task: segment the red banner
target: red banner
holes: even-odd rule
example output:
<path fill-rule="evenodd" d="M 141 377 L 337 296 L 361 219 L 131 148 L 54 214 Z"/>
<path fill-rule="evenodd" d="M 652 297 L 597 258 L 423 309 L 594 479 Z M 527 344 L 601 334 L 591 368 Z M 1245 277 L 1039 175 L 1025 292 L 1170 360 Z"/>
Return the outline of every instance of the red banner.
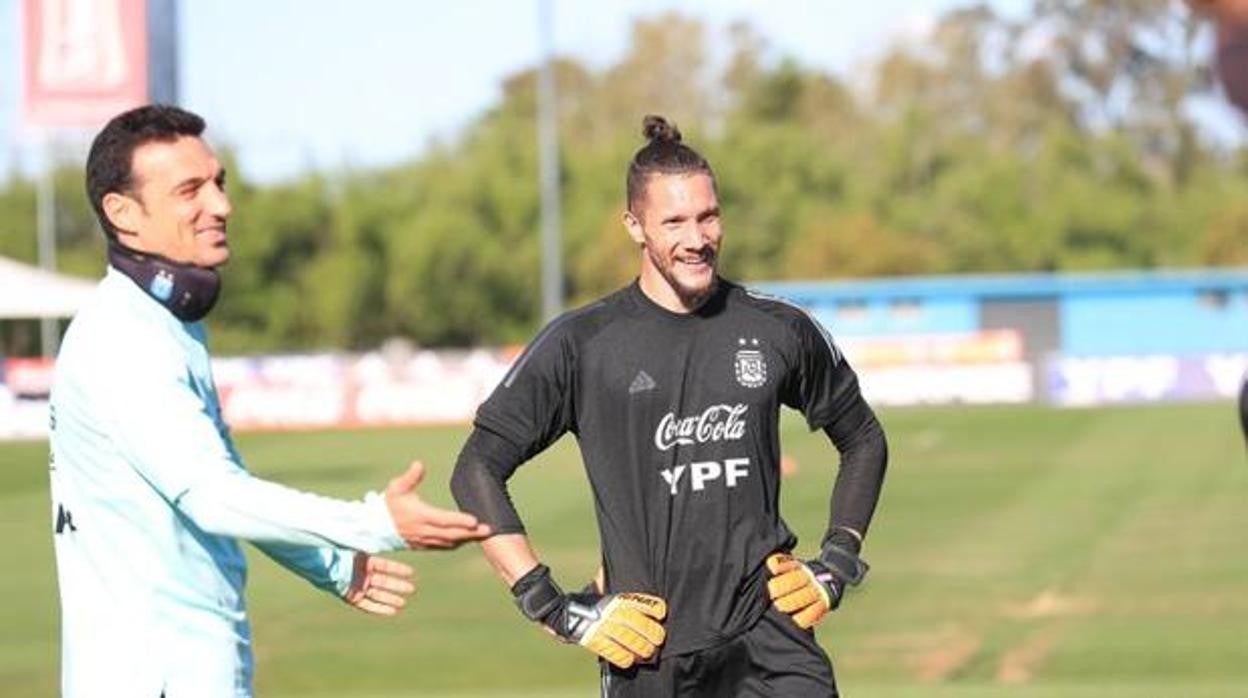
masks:
<path fill-rule="evenodd" d="M 117 113 L 148 101 L 148 70 L 146 0 L 23 0 L 23 122 L 27 128 L 97 128 Z"/>
<path fill-rule="evenodd" d="M 54 363 L 52 359 L 44 358 L 9 358 L 4 361 L 3 382 L 14 396 L 30 398 L 47 397 L 50 393 L 53 379 Z"/>

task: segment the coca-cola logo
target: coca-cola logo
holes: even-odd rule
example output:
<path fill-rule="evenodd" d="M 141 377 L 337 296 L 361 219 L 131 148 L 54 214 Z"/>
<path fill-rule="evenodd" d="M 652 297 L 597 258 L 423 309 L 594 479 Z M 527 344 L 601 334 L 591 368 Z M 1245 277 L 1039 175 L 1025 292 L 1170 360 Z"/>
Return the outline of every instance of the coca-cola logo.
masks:
<path fill-rule="evenodd" d="M 721 404 L 708 407 L 701 414 L 685 417 L 677 417 L 674 412 L 670 412 L 661 419 L 656 429 L 654 443 L 658 449 L 665 451 L 677 445 L 740 440 L 744 434 L 746 423 L 743 417 L 748 410 L 748 405 L 742 404 L 731 405 Z"/>

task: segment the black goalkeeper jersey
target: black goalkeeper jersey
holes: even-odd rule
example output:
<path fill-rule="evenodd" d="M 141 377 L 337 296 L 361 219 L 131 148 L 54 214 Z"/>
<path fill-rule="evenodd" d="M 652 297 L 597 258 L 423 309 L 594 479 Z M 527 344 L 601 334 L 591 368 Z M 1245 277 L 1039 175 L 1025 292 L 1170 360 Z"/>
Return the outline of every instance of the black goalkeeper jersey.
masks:
<path fill-rule="evenodd" d="M 722 280 L 712 297 L 694 314 L 672 313 L 649 300 L 636 282 L 590 306 L 569 312 L 552 322 L 535 338 L 477 414 L 475 425 L 507 439 L 528 459 L 571 430 L 577 437 L 594 495 L 608 592 L 636 591 L 657 594 L 669 603 L 668 636 L 662 654 L 671 656 L 714 646 L 749 628 L 767 608 L 765 557 L 776 550 L 790 550 L 797 542 L 779 513 L 779 407 L 784 404 L 801 411 L 812 429 L 828 426 L 860 398 L 857 379 L 825 331 L 800 308 Z"/>

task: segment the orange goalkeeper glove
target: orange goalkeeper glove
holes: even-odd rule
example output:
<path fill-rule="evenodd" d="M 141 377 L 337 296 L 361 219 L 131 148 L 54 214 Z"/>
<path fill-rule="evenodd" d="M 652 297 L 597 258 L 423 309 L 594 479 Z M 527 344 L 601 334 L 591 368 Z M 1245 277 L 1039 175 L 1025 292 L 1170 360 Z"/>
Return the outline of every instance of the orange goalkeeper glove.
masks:
<path fill-rule="evenodd" d="M 638 662 L 652 659 L 665 639 L 666 633 L 661 623 L 667 612 L 665 601 L 657 596 L 640 593 L 622 593 L 603 595 L 591 592 L 565 594 L 552 579 L 549 567 L 539 565 L 514 584 L 512 592 L 517 604 L 526 617 L 540 623 L 566 642 L 579 644 L 617 667 L 627 668 Z"/>
<path fill-rule="evenodd" d="M 768 583 L 768 592 L 773 604 L 778 610 L 791 616 L 796 624 L 803 628 L 813 627 L 830 611 L 838 607 L 847 585 L 860 583 L 868 568 L 867 564 L 852 552 L 833 545 L 826 545 L 819 559 L 807 561 L 801 561 L 786 553 L 775 553 L 767 558 L 766 564 L 772 576 Z"/>

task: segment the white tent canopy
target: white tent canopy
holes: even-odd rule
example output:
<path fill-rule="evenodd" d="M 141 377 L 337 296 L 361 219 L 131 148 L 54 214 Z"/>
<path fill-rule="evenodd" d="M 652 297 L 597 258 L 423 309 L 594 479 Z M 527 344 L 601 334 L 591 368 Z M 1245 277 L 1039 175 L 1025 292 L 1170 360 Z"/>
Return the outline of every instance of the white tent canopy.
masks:
<path fill-rule="evenodd" d="M 25 319 L 67 317 L 74 315 L 96 286 L 96 282 L 54 273 L 0 256 L 0 319 Z"/>

